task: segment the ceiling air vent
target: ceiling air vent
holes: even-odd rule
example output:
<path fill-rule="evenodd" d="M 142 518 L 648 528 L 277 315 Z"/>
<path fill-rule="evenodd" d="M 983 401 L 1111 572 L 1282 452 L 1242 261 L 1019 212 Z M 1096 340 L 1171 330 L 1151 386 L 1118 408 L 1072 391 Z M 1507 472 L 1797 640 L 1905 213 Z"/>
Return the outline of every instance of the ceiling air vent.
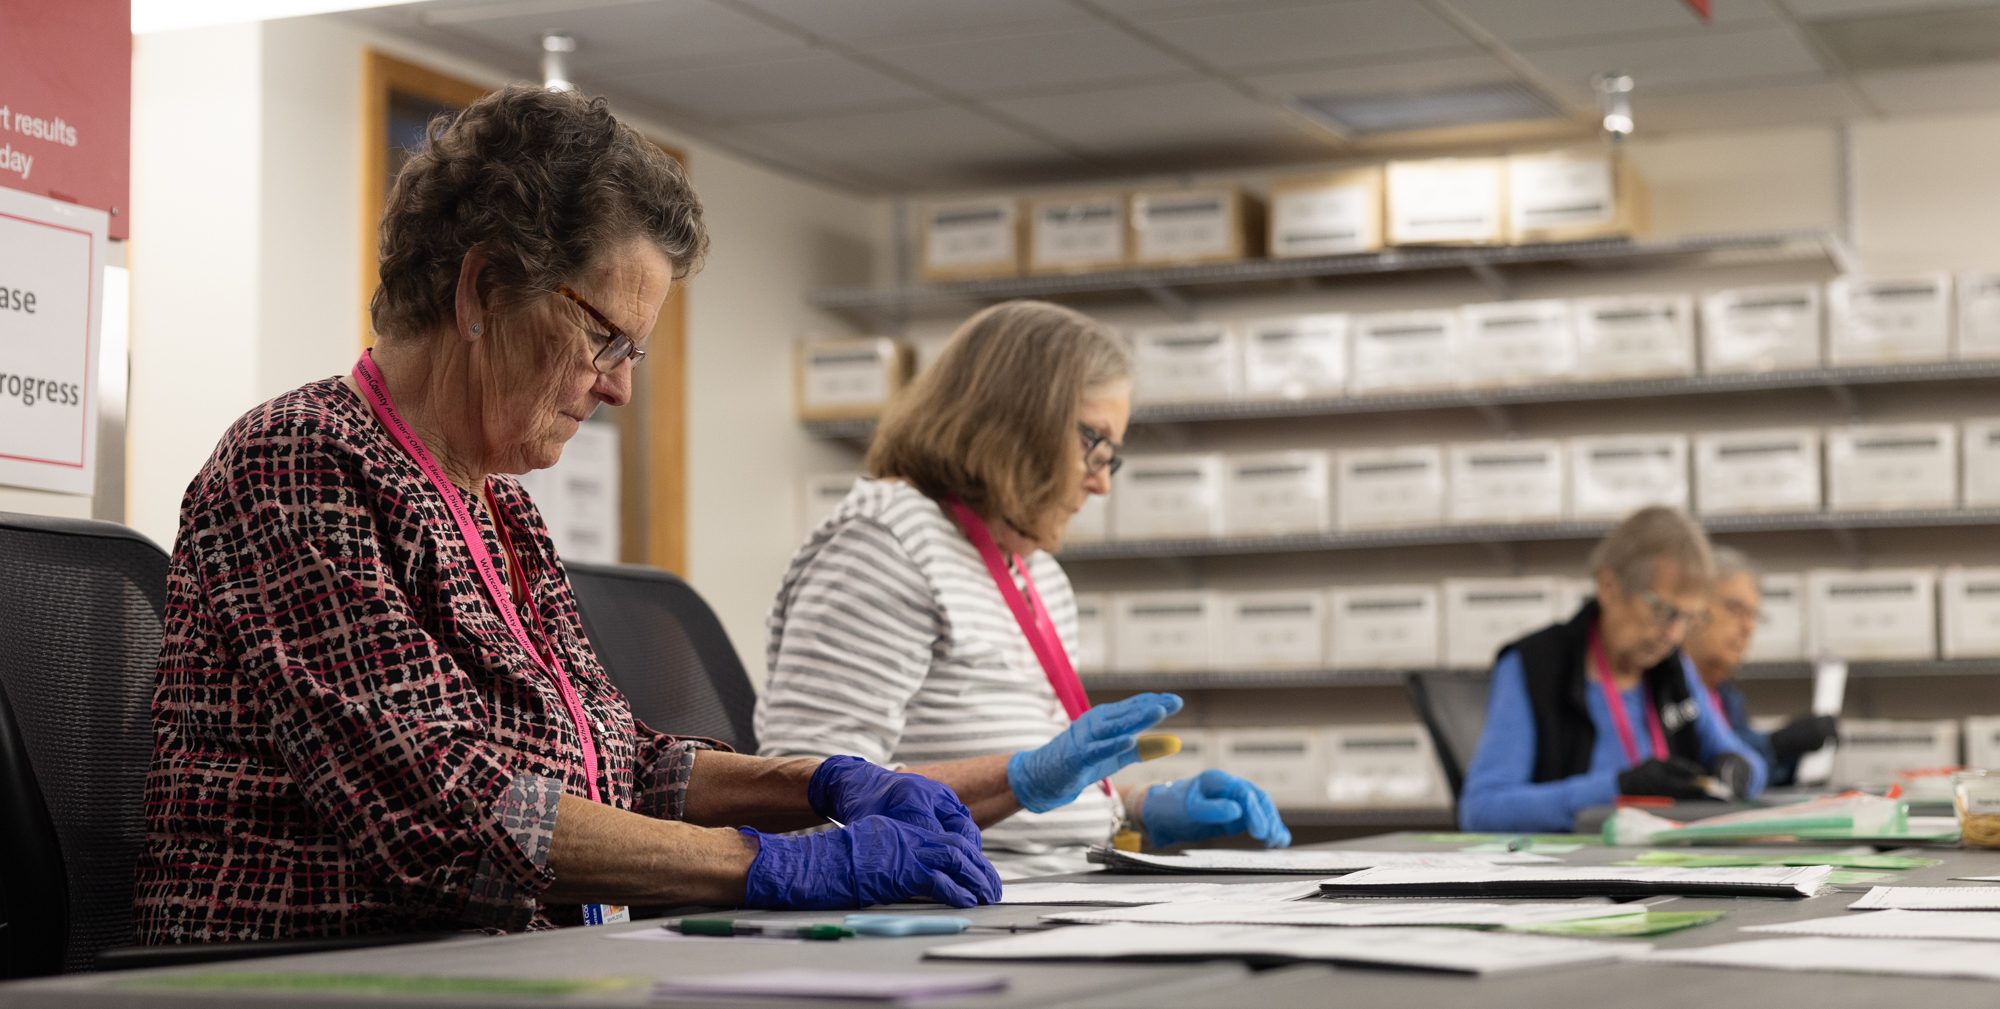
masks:
<path fill-rule="evenodd" d="M 1323 117 L 1352 135 L 1379 134 L 1474 124 L 1558 118 L 1563 114 L 1544 96 L 1522 83 L 1504 82 L 1422 92 L 1352 96 L 1344 95 L 1298 98 L 1301 107 L 1313 115 Z"/>
<path fill-rule="evenodd" d="M 1848 70 L 1856 72 L 1903 69 L 2000 59 L 2000 6 L 1973 7 L 1857 16 L 1809 22 L 1809 28 Z"/>

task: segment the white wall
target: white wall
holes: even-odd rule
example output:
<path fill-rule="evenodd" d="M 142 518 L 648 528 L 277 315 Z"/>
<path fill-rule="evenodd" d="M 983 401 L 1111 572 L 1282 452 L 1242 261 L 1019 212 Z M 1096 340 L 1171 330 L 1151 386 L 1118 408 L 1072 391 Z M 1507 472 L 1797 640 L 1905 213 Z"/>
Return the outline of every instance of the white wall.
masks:
<path fill-rule="evenodd" d="M 2000 162 L 2000 115 L 1963 115 L 1865 124 L 1856 127 L 1857 237 L 1865 268 L 1874 271 L 2000 268 L 2000 180 L 1993 167 Z"/>

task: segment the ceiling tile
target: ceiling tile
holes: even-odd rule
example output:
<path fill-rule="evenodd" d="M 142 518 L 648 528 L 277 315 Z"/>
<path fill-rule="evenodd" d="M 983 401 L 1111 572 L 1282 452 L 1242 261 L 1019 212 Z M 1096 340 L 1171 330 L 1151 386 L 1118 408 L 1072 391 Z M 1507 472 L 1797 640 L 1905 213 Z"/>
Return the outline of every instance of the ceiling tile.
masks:
<path fill-rule="evenodd" d="M 1636 96 L 1719 86 L 1732 82 L 1816 74 L 1824 72 L 1804 42 L 1788 27 L 1754 27 L 1745 30 L 1706 32 L 1638 40 L 1553 47 L 1524 47 L 1522 55 L 1566 90 L 1573 101 L 1592 101 L 1591 79 L 1599 73 L 1622 72 L 1635 78 Z"/>
<path fill-rule="evenodd" d="M 1415 92 L 1461 85 L 1489 83 L 1516 79 L 1514 73 L 1498 60 L 1485 54 L 1374 65 L 1260 74 L 1246 77 L 1250 82 L 1271 92 L 1293 96 L 1367 95 Z"/>
<path fill-rule="evenodd" d="M 1359 57 L 1385 59 L 1395 54 L 1425 51 L 1471 50 L 1470 41 L 1411 0 L 1348 0 L 1344 2 L 1278 9 L 1250 9 L 1220 14 L 1146 21 L 1144 28 L 1208 61 L 1229 69 L 1308 61 L 1331 63 Z"/>
<path fill-rule="evenodd" d="M 639 61 L 654 62 L 760 51 L 803 50 L 803 44 L 796 38 L 706 0 L 665 0 L 592 6 L 517 2 L 479 5 L 421 5 L 416 13 L 427 24 L 501 49 L 540 57 L 540 38 L 549 33 L 569 34 L 579 42 L 571 64 L 580 75 L 590 68 Z"/>
<path fill-rule="evenodd" d="M 1703 27 L 1703 21 L 1681 0 L 1481 0 L 1452 0 L 1454 7 L 1503 41 L 1517 44 L 1587 36 Z M 1773 20 L 1777 15 L 1765 0 L 1713 0 L 1713 23 L 1720 25 Z"/>
<path fill-rule="evenodd" d="M 1148 76 L 1196 73 L 1180 61 L 1115 29 L 1101 27 L 1084 30 L 1033 34 L 875 51 L 875 57 L 959 93 L 978 95 L 1054 86 L 1086 84 Z"/>
<path fill-rule="evenodd" d="M 1104 152 L 1169 144 L 1191 145 L 1209 141 L 1234 140 L 1296 132 L 1297 128 L 1285 115 L 1216 82 L 1196 82 L 1094 91 L 1066 95 L 1000 100 L 988 105 L 1089 150 Z"/>
<path fill-rule="evenodd" d="M 882 104 L 932 102 L 933 98 L 922 91 L 837 56 L 822 54 L 789 60 L 734 63 L 730 65 L 688 69 L 644 70 L 634 67 L 602 81 L 605 86 L 629 91 L 711 122 L 725 122 L 754 117 L 790 116 L 827 110 Z"/>
<path fill-rule="evenodd" d="M 2000 61 L 1866 74 L 1857 76 L 1857 83 L 1884 113 L 1893 116 L 1988 110 L 2000 108 Z"/>
<path fill-rule="evenodd" d="M 1264 9 L 1294 8 L 1316 4 L 1345 3 L 1351 0 L 1094 0 L 1100 7 L 1117 15 L 1142 21 L 1240 12 Z"/>
<path fill-rule="evenodd" d="M 969 39 L 994 30 L 1049 30 L 1070 26 L 1085 27 L 1101 23 L 1063 0 L 739 0 L 746 4 L 819 35 L 866 48 L 882 45 L 901 45 Z"/>
<path fill-rule="evenodd" d="M 1013 158 L 1020 159 L 1062 156 L 1062 150 L 973 112 L 952 106 L 938 105 L 932 107 L 848 115 L 825 115 L 785 122 L 770 122 L 740 127 L 740 131 L 815 155 L 835 159 L 853 160 L 891 172 L 901 160 L 956 160 L 972 162 Z"/>
<path fill-rule="evenodd" d="M 1634 93 L 1634 117 L 1640 133 L 1700 131 L 1842 121 L 1867 115 L 1867 111 L 1844 84 L 1826 81 L 1806 81 L 1784 85 L 1672 95 Z"/>
<path fill-rule="evenodd" d="M 1808 21 L 1829 18 L 1990 6 L 1994 0 L 1787 0 L 1788 7 L 1795 16 Z"/>

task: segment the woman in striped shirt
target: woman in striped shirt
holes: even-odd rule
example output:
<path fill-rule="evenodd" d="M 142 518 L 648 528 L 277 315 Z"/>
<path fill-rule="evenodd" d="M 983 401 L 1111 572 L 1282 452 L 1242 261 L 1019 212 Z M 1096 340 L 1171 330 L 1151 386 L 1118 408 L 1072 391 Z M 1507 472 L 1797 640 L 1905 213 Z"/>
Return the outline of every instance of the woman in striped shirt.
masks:
<path fill-rule="evenodd" d="M 765 757 L 855 755 L 950 784 L 982 827 L 985 852 L 1004 877 L 1019 877 L 1081 870 L 1085 848 L 1132 828 L 1160 846 L 1246 832 L 1273 847 L 1290 843 L 1269 797 L 1249 782 L 1215 769 L 1171 784 L 1115 791 L 1101 780 L 1136 759 L 1136 734 L 1181 708 L 1173 694 L 1145 694 L 1089 710 L 1070 663 L 1077 648 L 1076 604 L 1064 572 L 1048 553 L 1089 494 L 1107 494 L 1129 414 L 1130 362 L 1111 330 L 1081 314 L 1048 303 L 1017 301 L 991 307 L 970 319 L 883 419 L 868 458 L 868 473 L 793 557 L 769 618 L 769 684 L 758 705 L 756 729 Z"/>

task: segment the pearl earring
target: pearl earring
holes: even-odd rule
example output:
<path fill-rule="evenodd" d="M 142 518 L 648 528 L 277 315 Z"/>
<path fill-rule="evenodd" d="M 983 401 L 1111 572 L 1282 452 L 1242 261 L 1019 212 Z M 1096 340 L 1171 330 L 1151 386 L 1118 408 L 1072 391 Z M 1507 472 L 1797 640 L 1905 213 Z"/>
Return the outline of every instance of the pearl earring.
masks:
<path fill-rule="evenodd" d="M 475 336 L 481 335 L 483 327 L 481 323 L 475 322 L 470 325 L 470 333 Z"/>

